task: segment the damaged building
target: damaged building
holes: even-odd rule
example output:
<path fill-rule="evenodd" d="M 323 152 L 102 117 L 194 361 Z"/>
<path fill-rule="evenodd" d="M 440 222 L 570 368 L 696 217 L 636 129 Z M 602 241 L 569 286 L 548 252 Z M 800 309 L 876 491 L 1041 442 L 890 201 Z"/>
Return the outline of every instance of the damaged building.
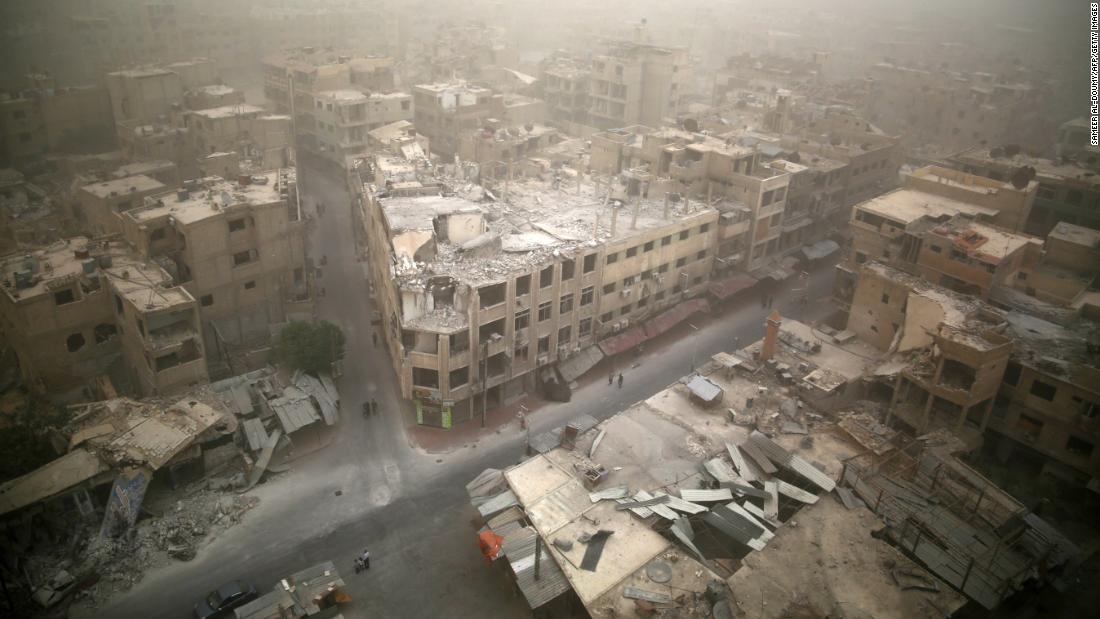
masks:
<path fill-rule="evenodd" d="M 362 186 L 359 200 L 383 335 L 401 383 L 402 394 L 417 403 L 419 421 L 443 426 L 473 417 L 482 406 L 497 406 L 541 385 L 555 397 L 568 397 L 567 383 L 606 356 L 626 351 L 707 307 L 705 299 L 689 300 L 707 290 L 717 241 L 719 212 L 702 202 L 644 191 L 641 185 L 595 184 L 565 168 L 540 178 L 495 179 L 487 189 L 457 178 L 436 178 L 422 165 L 380 154 L 358 168 Z"/>

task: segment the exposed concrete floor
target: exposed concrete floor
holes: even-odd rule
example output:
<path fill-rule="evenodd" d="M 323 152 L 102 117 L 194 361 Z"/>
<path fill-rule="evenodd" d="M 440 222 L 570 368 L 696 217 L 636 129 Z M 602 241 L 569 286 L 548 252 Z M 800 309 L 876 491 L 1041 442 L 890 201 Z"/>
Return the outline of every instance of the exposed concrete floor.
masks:
<path fill-rule="evenodd" d="M 371 344 L 367 285 L 361 263 L 356 262 L 348 195 L 341 176 L 303 167 L 300 174 L 303 198 L 311 206 L 317 199 L 327 206 L 313 233 L 311 256 L 328 255 L 322 283 L 328 294 L 318 302 L 318 315 L 344 327 L 347 337 L 344 377 L 338 383 L 345 404 L 339 433 L 331 445 L 294 463 L 293 470 L 259 486 L 254 492 L 262 501 L 238 525 L 207 544 L 190 563 L 174 563 L 152 572 L 127 594 L 98 610 L 74 609 L 73 617 L 188 617 L 195 601 L 224 582 L 242 577 L 266 592 L 284 575 L 324 560 L 332 560 L 345 574 L 353 601 L 345 610 L 346 617 L 517 617 L 531 614 L 510 583 L 483 563 L 476 543 L 475 513 L 466 496 L 464 485 L 486 467 L 505 468 L 523 458 L 524 436 L 515 422 L 445 454 L 428 454 L 411 445 L 405 429 L 412 415 L 402 409 L 388 360 Z M 766 310 L 760 307 L 758 292 L 752 292 L 696 325 L 698 333 L 683 325 L 648 344 L 637 368 L 628 352 L 625 360 L 600 363 L 568 403 L 548 404 L 527 416 L 532 435 L 557 426 L 582 413 L 604 419 L 659 391 L 716 352 L 733 348 L 735 336 L 742 346 L 761 337 Z M 774 292 L 776 308 L 805 320 L 823 319 L 831 310 L 832 264 L 823 264 L 811 274 L 808 314 L 800 317 L 793 281 Z M 366 574 L 354 575 L 353 558 L 364 548 L 371 550 L 372 568 Z M 374 395 L 383 413 L 365 420 L 359 413 L 359 404 Z M 624 388 L 607 387 L 606 376 L 612 363 L 625 374 Z"/>

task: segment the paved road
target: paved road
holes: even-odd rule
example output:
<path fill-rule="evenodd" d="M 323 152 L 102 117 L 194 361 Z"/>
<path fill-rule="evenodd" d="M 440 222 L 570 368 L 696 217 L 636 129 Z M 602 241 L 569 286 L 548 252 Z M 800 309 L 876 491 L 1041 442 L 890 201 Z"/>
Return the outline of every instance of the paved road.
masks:
<path fill-rule="evenodd" d="M 361 263 L 356 262 L 347 192 L 339 178 L 304 169 L 301 180 L 304 199 L 311 204 L 320 199 L 327 207 L 311 238 L 311 256 L 328 258 L 321 282 L 328 293 L 317 303 L 319 316 L 341 325 L 348 332 L 345 373 L 339 384 L 344 404 L 343 419 L 331 445 L 298 461 L 292 471 L 254 490 L 262 501 L 241 523 L 207 544 L 192 562 L 171 564 L 149 574 L 137 587 L 91 616 L 184 618 L 204 593 L 229 579 L 247 578 L 264 591 L 290 572 L 331 559 L 346 575 L 353 601 L 345 617 L 528 617 L 527 607 L 500 576 L 483 565 L 475 542 L 474 511 L 468 504 L 463 485 L 486 467 L 503 468 L 521 459 L 524 438 L 513 425 L 471 446 L 438 456 L 421 453 L 407 441 L 393 376 L 383 351 L 371 344 L 367 287 Z M 685 326 L 649 347 L 638 368 L 625 369 L 624 389 L 608 389 L 605 381 L 596 380 L 580 388 L 570 402 L 544 406 L 528 418 L 532 434 L 554 427 L 583 412 L 603 419 L 663 388 L 689 371 L 694 356 L 698 363 L 718 351 L 731 349 L 735 337 L 744 345 L 761 337 L 766 311 L 751 296 L 700 323 L 697 335 Z M 810 274 L 811 318 L 823 317 L 833 277 L 828 265 Z M 372 569 L 362 576 L 352 573 L 352 560 L 363 547 L 371 549 Z M 384 413 L 365 420 L 358 412 L 358 405 L 373 395 Z M 786 313 L 799 307 L 792 293 L 776 292 L 776 307 Z"/>

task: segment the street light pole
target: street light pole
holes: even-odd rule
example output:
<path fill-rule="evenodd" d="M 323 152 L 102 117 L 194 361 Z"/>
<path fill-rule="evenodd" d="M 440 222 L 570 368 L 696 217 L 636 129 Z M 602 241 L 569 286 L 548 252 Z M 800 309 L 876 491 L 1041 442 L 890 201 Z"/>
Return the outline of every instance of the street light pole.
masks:
<path fill-rule="evenodd" d="M 698 338 L 699 328 L 689 322 L 687 325 L 693 329 L 692 342 L 692 351 L 691 372 L 695 372 L 696 362 L 696 358 L 698 346 Z"/>

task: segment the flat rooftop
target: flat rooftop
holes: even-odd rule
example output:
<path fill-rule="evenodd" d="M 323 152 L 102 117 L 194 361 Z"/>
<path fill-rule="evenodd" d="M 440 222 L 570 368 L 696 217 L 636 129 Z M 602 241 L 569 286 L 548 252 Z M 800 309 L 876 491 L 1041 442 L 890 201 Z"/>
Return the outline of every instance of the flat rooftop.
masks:
<path fill-rule="evenodd" d="M 221 215 L 225 209 L 242 204 L 259 206 L 282 202 L 282 198 L 276 185 L 278 173 L 273 171 L 252 175 L 267 178 L 267 184 L 251 183 L 244 187 L 235 182 L 216 177 L 210 177 L 200 180 L 198 190 L 187 192 L 178 192 L 165 194 L 154 201 L 147 201 L 146 205 L 126 212 L 124 216 L 129 217 L 140 223 L 151 221 L 167 216 L 171 216 L 184 225 Z"/>
<path fill-rule="evenodd" d="M 168 170 L 175 168 L 176 164 L 169 160 L 152 160 L 130 163 L 120 167 L 111 174 L 117 178 L 122 178 Z"/>
<path fill-rule="evenodd" d="M 103 199 L 108 197 L 133 193 L 147 193 L 163 189 L 167 191 L 167 187 L 155 179 L 141 174 L 99 182 L 87 185 L 80 189 L 98 198 Z"/>
<path fill-rule="evenodd" d="M 1100 231 L 1066 222 L 1059 222 L 1051 231 L 1047 236 L 1050 238 L 1094 249 L 1100 249 Z"/>
<path fill-rule="evenodd" d="M 1069 327 L 1058 325 L 1028 314 L 1017 311 L 1010 311 L 1006 315 L 1009 336 L 1014 340 L 1014 356 L 1024 364 L 1036 367 L 1053 375 L 1066 377 L 1078 387 L 1089 389 L 1095 393 L 1100 393 L 1100 386 L 1090 379 L 1082 381 L 1080 373 L 1081 365 L 1095 369 L 1100 368 L 1100 354 L 1089 351 L 1100 339 L 1100 330 L 1091 324 L 1083 322 L 1074 322 Z"/>
<path fill-rule="evenodd" d="M 934 182 L 982 194 L 995 194 L 1001 191 L 1009 191 L 1019 193 L 1026 193 L 1027 189 L 1017 189 L 1010 183 L 999 181 L 985 177 L 939 166 L 929 165 L 917 169 L 911 172 L 910 176 L 917 178 L 926 179 Z"/>
<path fill-rule="evenodd" d="M 490 89 L 461 82 L 444 82 L 440 83 L 417 84 L 413 88 L 435 93 L 456 92 L 464 92 L 474 94 L 488 94 L 492 92 Z"/>
<path fill-rule="evenodd" d="M 938 218 L 946 216 L 951 217 L 962 214 L 974 217 L 983 216 L 992 217 L 998 214 L 996 210 L 966 203 L 941 196 L 912 189 L 900 188 L 855 205 L 857 209 L 878 215 L 892 221 L 907 225 L 925 217 Z"/>
<path fill-rule="evenodd" d="M 1100 185 L 1100 176 L 1094 171 L 1073 163 L 1060 163 L 1050 159 L 1017 154 L 1011 157 L 1005 156 L 993 156 L 989 149 L 981 149 L 975 148 L 962 151 L 948 158 L 957 161 L 972 160 L 992 167 L 1008 170 L 1013 170 L 1025 166 L 1035 167 L 1038 179 L 1046 178 L 1051 180 L 1076 181 L 1090 185 Z"/>
<path fill-rule="evenodd" d="M 112 260 L 112 266 L 103 270 L 107 275 L 116 291 L 141 311 L 150 312 L 165 309 L 188 307 L 194 304 L 194 298 L 181 286 L 175 286 L 170 275 L 154 263 L 146 263 L 130 257 L 120 257 Z"/>
<path fill-rule="evenodd" d="M 1040 239 L 1010 232 L 979 223 L 965 217 L 957 217 L 933 228 L 932 232 L 938 235 L 952 240 L 954 247 L 966 252 L 970 256 L 985 262 L 996 264 L 1030 243 L 1041 245 Z"/>
<path fill-rule="evenodd" d="M 250 104 L 242 103 L 191 111 L 190 114 L 209 119 L 220 119 L 229 118 L 237 116 L 252 116 L 264 114 L 266 111 L 264 108 Z"/>

